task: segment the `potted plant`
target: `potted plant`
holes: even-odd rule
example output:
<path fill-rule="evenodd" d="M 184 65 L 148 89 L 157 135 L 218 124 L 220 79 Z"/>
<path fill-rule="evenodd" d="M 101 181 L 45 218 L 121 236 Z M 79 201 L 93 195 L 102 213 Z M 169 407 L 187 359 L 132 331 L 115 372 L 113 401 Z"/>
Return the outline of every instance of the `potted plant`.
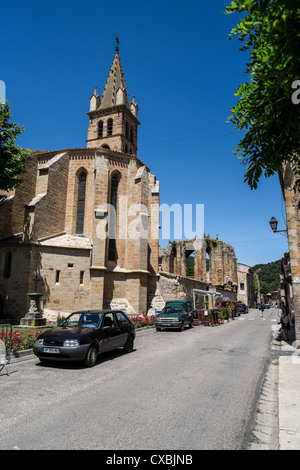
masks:
<path fill-rule="evenodd" d="M 225 318 L 228 322 L 231 314 L 231 309 L 228 307 L 223 307 L 222 309 L 224 320 Z"/>
<path fill-rule="evenodd" d="M 219 324 L 223 324 L 224 322 L 224 313 L 222 308 L 220 307 L 218 307 L 218 322 Z"/>

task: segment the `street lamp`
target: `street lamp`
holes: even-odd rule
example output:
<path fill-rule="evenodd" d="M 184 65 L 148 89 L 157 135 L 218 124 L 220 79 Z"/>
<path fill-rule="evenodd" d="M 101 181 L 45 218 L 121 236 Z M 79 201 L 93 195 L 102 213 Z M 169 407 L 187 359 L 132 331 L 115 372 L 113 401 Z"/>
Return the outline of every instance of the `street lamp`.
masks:
<path fill-rule="evenodd" d="M 278 222 L 276 218 L 274 217 L 272 217 L 269 222 L 270 226 L 274 233 L 284 232 L 287 233 L 287 230 L 277 230 Z"/>

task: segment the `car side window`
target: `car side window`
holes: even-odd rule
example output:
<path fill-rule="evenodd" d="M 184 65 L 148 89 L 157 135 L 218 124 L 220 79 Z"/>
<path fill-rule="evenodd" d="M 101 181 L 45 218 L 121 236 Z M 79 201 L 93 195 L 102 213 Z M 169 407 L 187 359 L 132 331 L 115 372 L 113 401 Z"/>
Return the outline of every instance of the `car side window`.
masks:
<path fill-rule="evenodd" d="M 116 327 L 113 313 L 108 313 L 104 315 L 103 327 Z"/>
<path fill-rule="evenodd" d="M 119 323 L 120 326 L 123 326 L 129 323 L 129 321 L 125 315 L 121 312 L 116 312 L 117 319 Z"/>

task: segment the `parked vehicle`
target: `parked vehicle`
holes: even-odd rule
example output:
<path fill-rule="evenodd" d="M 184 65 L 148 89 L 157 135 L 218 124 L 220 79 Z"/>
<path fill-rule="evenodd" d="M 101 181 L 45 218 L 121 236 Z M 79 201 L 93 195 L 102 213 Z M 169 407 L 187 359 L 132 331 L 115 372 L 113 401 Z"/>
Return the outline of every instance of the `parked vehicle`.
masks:
<path fill-rule="evenodd" d="M 232 310 L 234 318 L 235 317 L 240 315 L 240 313 L 236 302 L 231 300 L 230 301 L 226 300 L 221 302 L 221 307 L 228 307 Z"/>
<path fill-rule="evenodd" d="M 45 360 L 63 360 L 78 361 L 83 360 L 86 366 L 91 367 L 95 365 L 99 354 L 119 347 L 123 347 L 125 353 L 131 352 L 134 346 L 135 332 L 134 326 L 124 312 L 120 311 L 112 311 L 94 310 L 92 311 L 81 311 L 75 312 L 70 315 L 57 327 L 42 333 L 37 339 L 33 346 L 34 354 L 39 358 L 42 363 Z"/>
<path fill-rule="evenodd" d="M 159 331 L 163 328 L 170 328 L 177 329 L 182 332 L 186 326 L 192 327 L 193 317 L 192 301 L 168 301 L 163 309 L 161 314 L 157 315 L 156 322 L 155 321 L 156 330 Z"/>
<path fill-rule="evenodd" d="M 248 313 L 249 310 L 247 305 L 243 303 L 238 303 L 237 306 L 240 313 Z"/>

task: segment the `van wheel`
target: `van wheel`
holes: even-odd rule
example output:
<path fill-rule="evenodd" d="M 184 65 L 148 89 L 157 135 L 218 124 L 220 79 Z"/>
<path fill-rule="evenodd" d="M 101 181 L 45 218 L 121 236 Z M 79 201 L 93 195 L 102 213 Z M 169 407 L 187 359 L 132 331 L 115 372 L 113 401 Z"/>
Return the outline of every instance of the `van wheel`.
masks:
<path fill-rule="evenodd" d="M 98 353 L 97 355 L 97 349 L 93 346 L 91 346 L 88 351 L 85 359 L 84 362 L 87 367 L 92 367 L 96 365 Z"/>

